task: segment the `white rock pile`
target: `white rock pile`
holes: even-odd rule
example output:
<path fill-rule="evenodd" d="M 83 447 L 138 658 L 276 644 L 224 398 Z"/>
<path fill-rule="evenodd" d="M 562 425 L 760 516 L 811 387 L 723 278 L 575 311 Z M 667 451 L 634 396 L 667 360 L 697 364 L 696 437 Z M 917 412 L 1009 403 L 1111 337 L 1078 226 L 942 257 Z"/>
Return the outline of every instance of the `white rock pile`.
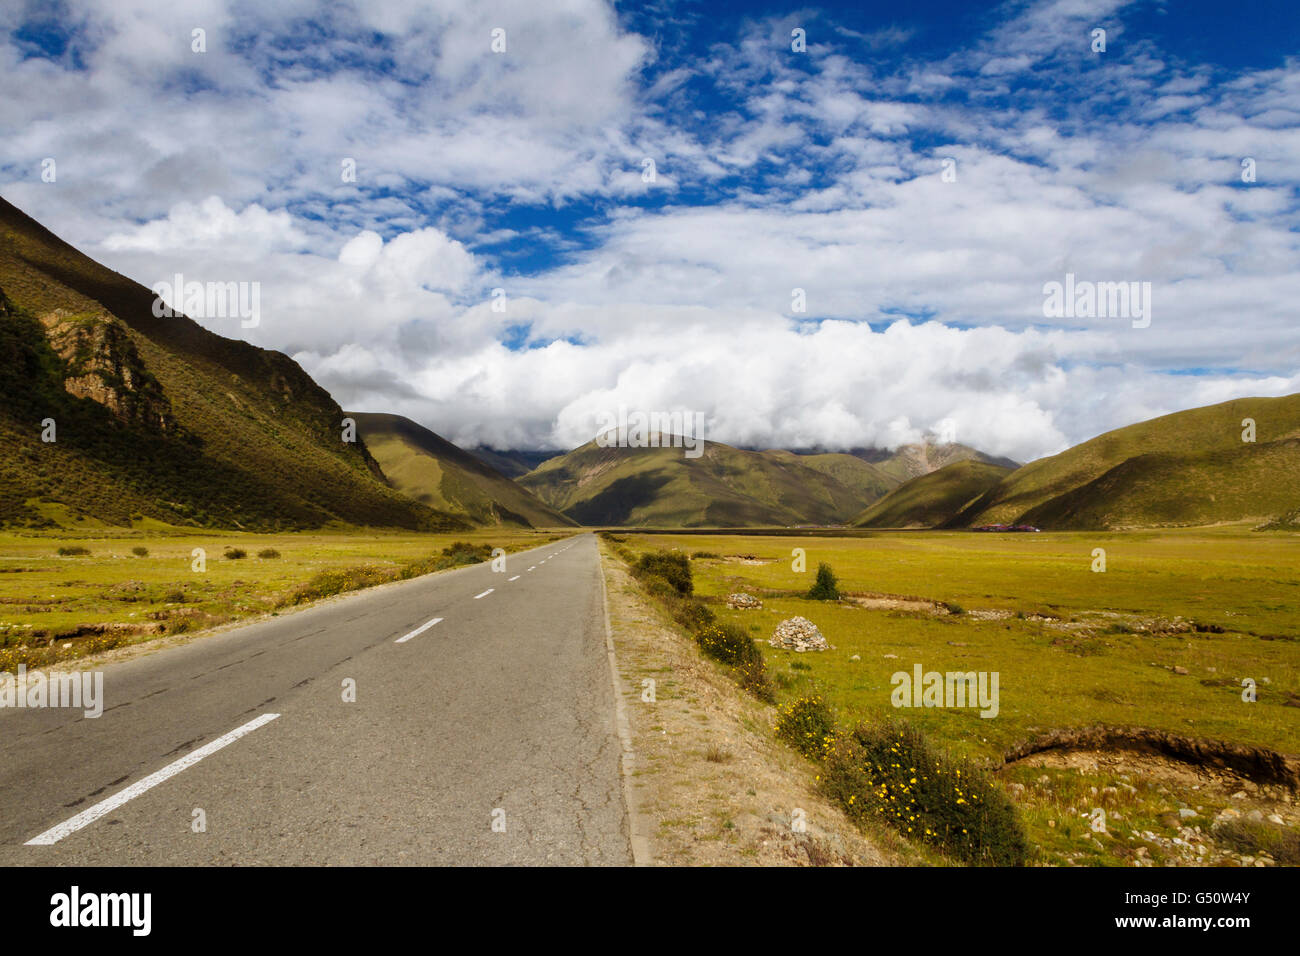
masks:
<path fill-rule="evenodd" d="M 727 607 L 735 609 L 755 609 L 763 607 L 761 601 L 751 595 L 737 592 L 728 595 L 726 599 Z"/>
<path fill-rule="evenodd" d="M 829 650 L 829 644 L 815 624 L 805 618 L 798 616 L 781 621 L 777 626 L 769 642 L 770 646 L 789 649 L 797 652 Z"/>

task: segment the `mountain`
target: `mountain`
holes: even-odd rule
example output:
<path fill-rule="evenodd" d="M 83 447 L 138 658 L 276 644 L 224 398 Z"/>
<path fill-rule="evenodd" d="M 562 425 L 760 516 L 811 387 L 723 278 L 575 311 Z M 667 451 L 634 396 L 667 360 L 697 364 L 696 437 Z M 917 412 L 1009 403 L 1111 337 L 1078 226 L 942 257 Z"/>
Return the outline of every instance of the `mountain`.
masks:
<path fill-rule="evenodd" d="M 288 356 L 214 334 L 187 318 L 153 315 L 154 292 L 91 260 L 4 200 L 0 200 L 0 495 L 0 522 L 30 525 L 96 520 L 121 526 L 144 517 L 175 524 L 266 530 L 317 527 L 333 522 L 436 530 L 468 527 L 464 519 L 428 508 L 392 489 L 363 441 L 344 442 L 340 406 Z M 53 434 L 41 423 L 53 420 Z"/>
<path fill-rule="evenodd" d="M 1048 528 L 1097 528 L 1200 524 L 1273 516 L 1300 505 L 1300 483 L 1285 471 L 1295 454 L 1294 439 L 1300 438 L 1300 394 L 1279 398 L 1247 398 L 1174 413 L 1108 432 L 1059 454 L 1029 463 L 1013 472 L 944 523 L 951 528 L 997 523 L 1028 523 Z M 1256 442 L 1243 442 L 1243 420 L 1254 420 Z"/>
<path fill-rule="evenodd" d="M 468 450 L 469 453 L 499 473 L 511 479 L 517 478 L 533 470 L 544 462 L 561 454 L 557 451 L 533 450 L 497 450 L 481 446 Z"/>
<path fill-rule="evenodd" d="M 951 442 L 939 442 L 928 438 L 922 442 L 899 446 L 895 449 L 861 447 L 852 449 L 846 453 L 873 465 L 883 474 L 894 480 L 896 486 L 917 477 L 929 474 L 958 461 L 973 460 L 1010 469 L 1018 467 L 1019 463 L 1011 459 L 991 456 L 969 446 Z"/>
<path fill-rule="evenodd" d="M 763 454 L 778 461 L 813 469 L 833 479 L 854 495 L 859 504 L 874 501 L 889 493 L 898 485 L 898 481 L 890 472 L 855 455 L 844 453 L 811 453 L 803 454 L 782 450 L 766 450 Z"/>
<path fill-rule="evenodd" d="M 700 457 L 686 458 L 683 448 L 653 448 L 599 447 L 594 440 L 573 451 L 547 461 L 518 481 L 541 499 L 582 524 L 626 526 L 735 527 L 841 523 L 862 508 L 860 493 L 824 471 L 803 463 L 798 455 L 745 450 L 714 442 L 704 442 Z"/>
<path fill-rule="evenodd" d="M 1189 455 L 1154 453 L 1132 457 L 1099 477 L 1026 512 L 1021 520 L 1040 527 L 1117 530 L 1158 526 L 1195 526 L 1244 520 L 1265 521 L 1295 508 L 1300 501 L 1300 438 L 1260 444 L 1245 444 L 1242 448 Z"/>
<path fill-rule="evenodd" d="M 955 461 L 933 472 L 912 478 L 873 504 L 852 520 L 854 527 L 875 528 L 927 528 L 939 525 L 1005 478 L 1013 469 L 1002 465 L 991 464 L 972 457 Z"/>
<path fill-rule="evenodd" d="M 356 421 L 359 433 L 389 479 L 399 491 L 435 509 L 462 516 L 479 525 L 519 525 L 529 527 L 564 527 L 576 524 L 538 499 L 530 492 L 484 463 L 480 459 L 413 421 L 398 415 L 346 412 Z"/>

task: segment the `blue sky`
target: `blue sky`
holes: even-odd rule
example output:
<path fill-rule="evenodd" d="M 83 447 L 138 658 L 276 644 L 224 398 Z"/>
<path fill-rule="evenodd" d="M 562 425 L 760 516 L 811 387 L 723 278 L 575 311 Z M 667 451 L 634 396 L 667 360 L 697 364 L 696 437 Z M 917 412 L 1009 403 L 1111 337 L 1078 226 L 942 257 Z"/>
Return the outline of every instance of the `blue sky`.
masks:
<path fill-rule="evenodd" d="M 1300 20 L 1289 3 L 1066 0 L 886 4 L 422 2 L 347 4 L 86 0 L 0 12 L 0 193 L 86 251 L 149 286 L 179 271 L 196 280 L 260 282 L 263 319 L 255 329 L 221 317 L 202 319 L 213 330 L 290 353 L 347 408 L 400 411 L 464 445 L 572 447 L 613 407 L 705 412 L 709 438 L 749 445 L 895 445 L 952 420 L 959 440 L 1024 461 L 1137 419 L 1240 395 L 1300 392 L 1300 342 L 1295 333 L 1300 215 Z M 1152 322 L 1142 329 L 1117 316 L 1045 316 L 1044 286 L 1070 273 L 1089 281 L 1150 283 Z M 41 180 L 45 159 L 57 161 L 56 181 Z M 805 31 L 806 51 L 790 49 L 794 29 Z M 356 182 L 342 181 L 343 161 L 355 160 Z M 506 50 L 490 49 L 496 28 L 505 30 Z M 1106 51 L 1092 49 L 1096 28 L 1106 30 Z M 205 30 L 206 51 L 193 50 L 194 29 Z"/>

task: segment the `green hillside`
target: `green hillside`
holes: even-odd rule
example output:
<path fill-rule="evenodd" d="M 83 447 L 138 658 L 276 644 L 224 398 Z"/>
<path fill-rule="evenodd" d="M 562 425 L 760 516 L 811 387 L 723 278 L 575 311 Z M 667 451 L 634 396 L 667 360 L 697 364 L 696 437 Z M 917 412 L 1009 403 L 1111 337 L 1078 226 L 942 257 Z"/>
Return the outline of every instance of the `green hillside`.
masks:
<path fill-rule="evenodd" d="M 682 448 L 600 448 L 594 441 L 566 454 L 547 461 L 518 481 L 546 502 L 584 525 L 716 527 L 781 526 L 842 523 L 862 508 L 860 493 L 791 454 L 748 451 L 708 441 L 700 458 L 686 458 Z"/>
<path fill-rule="evenodd" d="M 1187 494 L 1207 496 L 1210 504 L 1187 504 L 1186 509 L 1210 520 L 1234 520 L 1226 516 L 1241 509 L 1234 505 L 1218 508 L 1213 502 L 1237 501 L 1233 462 L 1251 470 L 1264 468 L 1259 453 L 1266 445 L 1300 437 L 1300 394 L 1279 398 L 1247 398 L 1175 413 L 1111 431 L 1057 455 L 1031 462 L 1013 472 L 946 523 L 952 527 L 1024 521 L 1046 527 L 1081 527 L 1107 513 L 1104 504 L 1087 500 L 1103 486 L 1086 493 L 1082 490 L 1053 508 L 1048 503 L 1099 479 L 1126 462 L 1144 455 L 1158 458 L 1119 473 L 1111 480 L 1145 488 L 1159 500 L 1163 500 L 1151 483 L 1139 477 L 1153 467 Z M 1123 520 L 1138 524 L 1188 523 L 1173 504 L 1154 504 L 1147 510 L 1135 499 L 1127 508 Z M 1256 443 L 1242 442 L 1243 420 L 1248 418 L 1256 422 Z M 1286 498 L 1280 487 L 1276 496 L 1270 490 L 1265 499 Z M 1300 500 L 1294 500 L 1282 511 L 1298 505 Z"/>
<path fill-rule="evenodd" d="M 485 464 L 477 457 L 407 418 L 390 414 L 347 412 L 356 422 L 361 436 L 389 479 L 399 491 L 435 509 L 462 516 L 479 525 L 511 525 L 531 527 L 554 527 L 573 526 L 574 522 L 545 504 L 524 488 Z"/>
<path fill-rule="evenodd" d="M 934 472 L 911 479 L 872 505 L 855 518 L 852 523 L 855 527 L 876 528 L 927 528 L 937 526 L 994 486 L 1012 472 L 1010 468 L 973 459 L 967 459 L 954 462 Z"/>
<path fill-rule="evenodd" d="M 1246 520 L 1264 521 L 1294 509 L 1300 500 L 1300 438 L 1261 444 L 1245 444 L 1240 448 L 1194 455 L 1148 454 L 1131 458 L 1092 481 L 1028 511 L 1022 519 L 1030 524 L 1057 529 L 1098 529 L 1117 530 L 1152 527 L 1195 526 Z"/>
<path fill-rule="evenodd" d="M 392 489 L 363 443 L 342 441 L 342 409 L 293 360 L 283 354 L 219 336 L 184 317 L 158 318 L 152 314 L 153 292 L 87 258 L 7 202 L 0 200 L 0 359 L 6 368 L 0 381 L 0 522 L 30 525 L 89 520 L 121 526 L 144 517 L 175 524 L 266 530 L 315 527 L 334 522 L 438 530 L 466 527 L 465 520 L 429 509 Z M 57 441 L 41 441 L 41 421 L 55 420 Z"/>
<path fill-rule="evenodd" d="M 852 454 L 837 453 L 799 454 L 783 450 L 769 450 L 762 453 L 777 460 L 812 469 L 830 477 L 854 494 L 860 503 L 872 502 L 886 495 L 898 485 L 898 479 L 880 467 Z"/>

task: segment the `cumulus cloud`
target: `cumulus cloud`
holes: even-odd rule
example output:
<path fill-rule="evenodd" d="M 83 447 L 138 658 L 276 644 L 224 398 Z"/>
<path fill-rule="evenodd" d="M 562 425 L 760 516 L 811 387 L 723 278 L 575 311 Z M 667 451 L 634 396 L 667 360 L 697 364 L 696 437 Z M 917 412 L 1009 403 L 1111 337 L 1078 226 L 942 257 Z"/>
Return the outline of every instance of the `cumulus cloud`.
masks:
<path fill-rule="evenodd" d="M 738 22 L 692 60 L 597 0 L 572 0 L 560 15 L 533 3 L 262 4 L 214 0 L 183 10 L 143 0 L 76 3 L 53 25 L 63 47 L 34 48 L 25 12 L 0 11 L 0 91 L 18 132 L 0 143 L 0 187 L 6 197 L 111 266 L 147 284 L 171 277 L 262 283 L 262 324 L 203 319 L 216 331 L 289 352 L 347 408 L 400 411 L 465 445 L 568 448 L 590 439 L 601 416 L 618 407 L 705 412 L 709 438 L 758 447 L 897 445 L 951 420 L 960 441 L 1025 461 L 1144 417 L 1241 395 L 1297 392 L 1300 217 L 1295 199 L 1300 155 L 1300 81 L 1294 68 L 1235 72 L 1175 61 L 1124 31 L 1125 0 L 1010 2 L 964 48 L 928 58 L 915 52 L 911 28 L 851 29 L 823 13 L 804 56 L 789 53 L 789 20 Z M 1044 285 L 1070 273 L 1084 280 L 1151 282 L 1152 324 L 1143 329 L 1115 316 L 1044 316 Z M 1105 61 L 1090 53 L 1088 30 L 1099 23 L 1109 31 Z M 59 158 L 58 184 L 38 181 L 43 156 Z M 193 26 L 207 28 L 209 53 L 190 51 Z M 1256 161 L 1257 182 L 1241 182 L 1242 157 Z M 505 29 L 506 53 L 489 49 L 494 28 Z M 355 183 L 339 175 L 345 159 L 356 163 Z"/>

